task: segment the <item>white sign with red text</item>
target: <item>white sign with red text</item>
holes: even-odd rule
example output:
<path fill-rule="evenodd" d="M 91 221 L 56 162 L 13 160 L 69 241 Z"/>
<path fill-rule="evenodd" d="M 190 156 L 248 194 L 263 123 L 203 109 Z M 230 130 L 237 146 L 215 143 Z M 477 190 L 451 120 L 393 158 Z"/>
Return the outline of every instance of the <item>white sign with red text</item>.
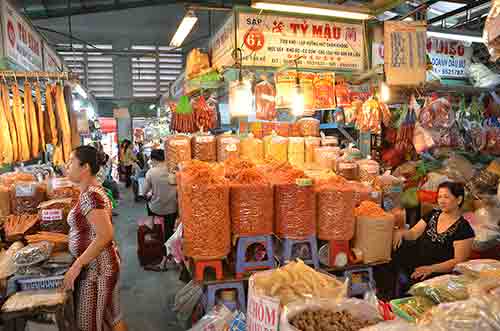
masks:
<path fill-rule="evenodd" d="M 249 280 L 249 285 L 247 311 L 247 331 L 278 331 L 280 320 L 280 316 L 281 312 L 279 299 L 260 295 L 256 293 L 255 286 L 255 278 L 260 275 L 255 273 Z M 265 272 L 259 274 L 263 275 Z"/>
<path fill-rule="evenodd" d="M 17 65 L 28 71 L 39 71 L 43 70 L 42 50 L 42 39 L 31 26 L 26 19 L 21 16 L 7 1 L 2 1 L 0 14 L 2 15 L 3 46 L 6 57 L 13 61 Z"/>
<path fill-rule="evenodd" d="M 433 67 L 433 72 L 441 78 L 465 78 L 468 76 L 467 69 L 470 65 L 473 51 L 471 45 L 467 46 L 464 42 L 446 39 L 428 38 L 427 41 L 427 51 Z"/>
<path fill-rule="evenodd" d="M 214 36 L 209 43 L 209 47 L 211 56 L 212 66 L 217 68 L 221 68 L 224 66 L 231 66 L 234 62 L 232 54 L 235 48 L 235 28 L 234 17 L 235 16 L 231 15 L 225 22 L 220 29 Z"/>
<path fill-rule="evenodd" d="M 63 71 L 63 66 L 62 62 L 55 52 L 45 43 L 44 44 L 44 50 L 43 54 L 44 62 L 44 70 L 48 72 L 58 72 Z"/>
<path fill-rule="evenodd" d="M 364 66 L 363 25 L 305 18 L 298 18 L 264 14 L 260 15 L 252 13 L 239 13 L 238 22 L 237 44 L 243 50 L 243 65 L 273 67 L 279 67 L 285 65 L 294 65 L 294 60 L 300 57 L 298 65 L 303 68 L 317 68 L 347 70 L 351 71 L 362 70 Z"/>

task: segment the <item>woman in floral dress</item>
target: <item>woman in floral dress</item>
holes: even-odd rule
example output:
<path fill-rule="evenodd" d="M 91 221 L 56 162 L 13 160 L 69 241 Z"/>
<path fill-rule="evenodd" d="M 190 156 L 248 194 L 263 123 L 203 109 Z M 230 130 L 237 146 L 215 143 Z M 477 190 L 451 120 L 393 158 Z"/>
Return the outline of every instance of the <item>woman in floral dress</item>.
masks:
<path fill-rule="evenodd" d="M 67 166 L 69 179 L 79 185 L 81 192 L 78 202 L 68 215 L 68 223 L 70 227 L 69 238 L 69 250 L 76 260 L 66 274 L 64 281 L 64 289 L 75 291 L 77 320 L 78 327 L 82 331 L 117 331 L 128 330 L 120 312 L 119 284 L 120 262 L 117 249 L 114 242 L 113 228 L 111 219 L 112 205 L 104 190 L 95 177 L 99 170 L 98 151 L 92 146 L 80 146 L 74 150 Z"/>

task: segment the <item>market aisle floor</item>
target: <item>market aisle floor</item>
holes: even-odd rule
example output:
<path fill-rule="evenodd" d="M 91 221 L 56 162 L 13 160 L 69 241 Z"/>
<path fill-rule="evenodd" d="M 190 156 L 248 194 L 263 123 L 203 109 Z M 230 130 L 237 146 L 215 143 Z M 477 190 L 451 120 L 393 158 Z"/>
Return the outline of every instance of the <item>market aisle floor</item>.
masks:
<path fill-rule="evenodd" d="M 121 189 L 122 198 L 117 209 L 119 216 L 114 216 L 115 234 L 122 259 L 121 288 L 122 304 L 125 319 L 129 325 L 130 331 L 179 331 L 184 329 L 176 323 L 176 317 L 172 309 L 176 292 L 185 285 L 177 279 L 179 275 L 176 271 L 160 272 L 145 271 L 139 264 L 137 256 L 137 246 L 136 221 L 142 216 L 146 216 L 145 203 L 134 203 L 133 194 L 130 190 Z"/>

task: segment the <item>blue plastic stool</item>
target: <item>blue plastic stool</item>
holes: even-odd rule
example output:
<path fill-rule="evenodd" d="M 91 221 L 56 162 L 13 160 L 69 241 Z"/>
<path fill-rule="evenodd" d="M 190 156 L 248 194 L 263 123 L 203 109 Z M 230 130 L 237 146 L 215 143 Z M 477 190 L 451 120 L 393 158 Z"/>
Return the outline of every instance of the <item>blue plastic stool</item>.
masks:
<path fill-rule="evenodd" d="M 319 269 L 319 260 L 316 236 L 311 236 L 306 239 L 294 239 L 284 238 L 283 246 L 282 261 L 284 265 L 298 257 L 296 256 L 292 256 L 293 246 L 300 244 L 308 244 L 310 251 L 311 255 L 311 259 L 305 259 L 304 263 L 309 265 L 313 265 L 315 269 Z"/>
<path fill-rule="evenodd" d="M 271 269 L 275 268 L 274 254 L 273 245 L 273 240 L 271 235 L 264 235 L 260 236 L 255 236 L 239 237 L 237 246 L 236 267 L 236 278 L 241 279 L 245 272 L 259 270 L 267 269 Z M 247 249 L 253 244 L 260 244 L 264 246 L 266 250 L 267 259 L 261 261 L 251 262 L 246 262 L 246 255 Z"/>
<path fill-rule="evenodd" d="M 246 313 L 246 303 L 244 287 L 242 282 L 235 281 L 237 282 L 232 282 L 213 284 L 208 284 L 206 291 L 207 300 L 206 305 L 206 312 L 210 311 L 214 307 L 216 303 L 216 295 L 218 291 L 223 290 L 233 289 L 237 291 L 237 298 L 239 306 L 239 310 Z"/>
<path fill-rule="evenodd" d="M 373 269 L 370 267 L 355 268 L 344 272 L 344 276 L 349 280 L 349 284 L 348 295 L 350 297 L 361 296 L 372 289 L 376 289 L 376 285 L 373 276 Z"/>

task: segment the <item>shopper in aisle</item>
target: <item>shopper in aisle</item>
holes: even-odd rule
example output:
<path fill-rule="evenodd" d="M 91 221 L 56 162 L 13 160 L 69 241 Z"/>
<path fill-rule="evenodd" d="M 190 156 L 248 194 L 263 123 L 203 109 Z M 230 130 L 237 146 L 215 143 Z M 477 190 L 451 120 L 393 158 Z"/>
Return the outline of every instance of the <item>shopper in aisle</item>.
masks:
<path fill-rule="evenodd" d="M 119 278 L 120 272 L 120 260 L 114 238 L 111 211 L 111 203 L 105 191 L 96 178 L 100 166 L 98 151 L 92 146 L 80 146 L 74 150 L 67 166 L 69 179 L 80 186 L 81 193 L 77 205 L 73 208 L 68 216 L 68 223 L 70 227 L 69 238 L 69 250 L 76 260 L 65 275 L 64 286 L 65 290 L 75 290 L 77 322 L 80 331 L 115 331 L 128 330 L 122 318 L 120 307 Z"/>
<path fill-rule="evenodd" d="M 120 170 L 123 176 L 123 180 L 125 183 L 128 189 L 131 185 L 131 180 L 133 165 L 137 160 L 133 153 L 133 146 L 131 140 L 125 139 L 120 147 Z"/>
<path fill-rule="evenodd" d="M 415 226 L 408 230 L 400 230 L 395 233 L 393 241 L 394 255 L 390 264 L 392 276 L 402 272 L 410 277 L 409 285 L 442 274 L 451 273 L 456 264 L 467 261 L 471 255 L 474 232 L 472 228 L 462 215 L 461 208 L 464 202 L 465 192 L 462 184 L 450 182 L 445 182 L 438 186 L 438 203 L 439 209 L 434 210 L 418 222 Z"/>

